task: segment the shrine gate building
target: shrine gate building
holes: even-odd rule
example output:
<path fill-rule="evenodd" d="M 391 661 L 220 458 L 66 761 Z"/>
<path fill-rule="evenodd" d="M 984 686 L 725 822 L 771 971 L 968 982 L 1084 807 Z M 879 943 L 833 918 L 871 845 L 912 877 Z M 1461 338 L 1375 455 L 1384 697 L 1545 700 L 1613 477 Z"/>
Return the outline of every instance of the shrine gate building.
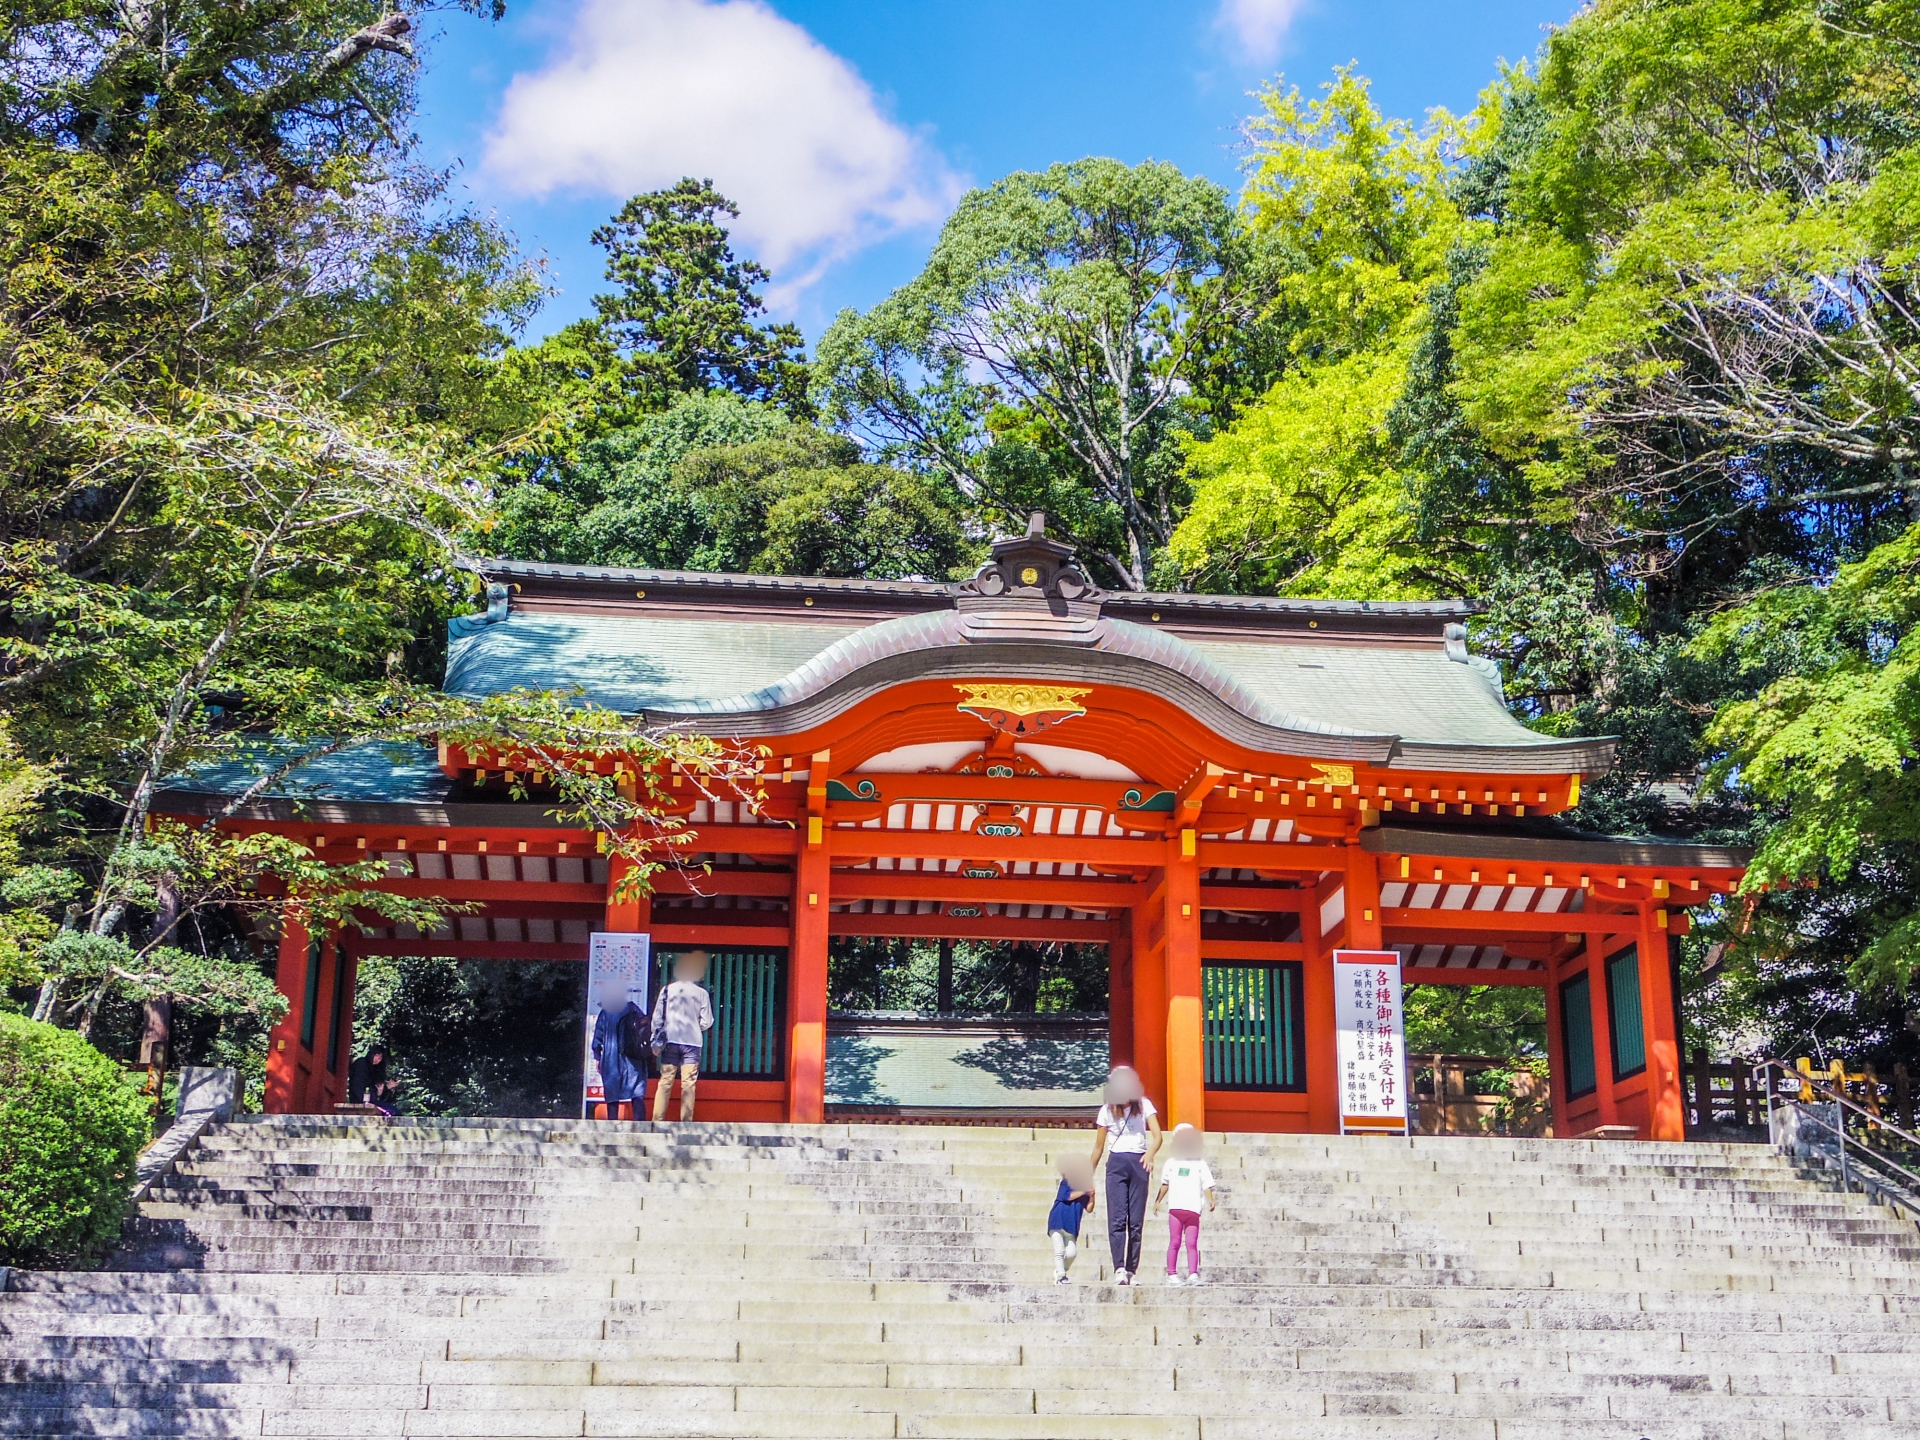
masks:
<path fill-rule="evenodd" d="M 344 1096 L 357 959 L 374 954 L 585 961 L 593 930 L 650 931 L 656 948 L 708 947 L 720 1017 L 702 1066 L 701 1115 L 716 1119 L 822 1121 L 825 1105 L 828 938 L 841 935 L 1104 943 L 1110 956 L 1111 1058 L 1135 1065 L 1168 1120 L 1222 1130 L 1334 1132 L 1339 1127 L 1332 951 L 1396 948 L 1408 983 L 1527 985 L 1545 989 L 1556 1134 L 1625 1126 L 1648 1138 L 1684 1137 L 1674 941 L 1694 908 L 1735 886 L 1747 856 L 1723 849 L 1584 835 L 1555 819 L 1612 760 L 1613 741 L 1544 737 L 1508 713 L 1494 663 L 1468 653 L 1465 605 L 1101 593 L 1036 523 L 963 584 L 804 579 L 489 562 L 486 612 L 451 622 L 446 688 L 470 696 L 521 688 L 574 690 L 659 728 L 763 746 L 765 804 L 709 799 L 674 776 L 665 792 L 695 836 L 645 900 L 618 904 L 596 834 L 563 826 L 538 797 L 515 802 L 490 759 L 444 748 L 398 759 L 377 745 L 325 757 L 295 773 L 299 788 L 242 806 L 222 826 L 288 833 L 343 859 L 384 856 L 392 890 L 478 904 L 435 936 L 390 929 L 310 937 L 288 924 L 277 970 L 290 1010 L 271 1038 L 267 1109 L 324 1111 Z M 159 808 L 182 816 L 216 813 L 243 779 L 214 772 L 166 791 Z"/>

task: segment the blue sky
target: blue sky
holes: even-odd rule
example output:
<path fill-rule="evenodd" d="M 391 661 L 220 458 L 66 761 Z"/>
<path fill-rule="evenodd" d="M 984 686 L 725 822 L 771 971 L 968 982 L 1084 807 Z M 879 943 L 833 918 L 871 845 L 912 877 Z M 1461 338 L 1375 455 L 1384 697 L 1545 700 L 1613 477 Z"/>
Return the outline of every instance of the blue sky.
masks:
<path fill-rule="evenodd" d="M 774 309 L 815 339 L 841 306 L 869 306 L 918 271 L 943 217 L 966 186 L 1089 154 L 1162 159 L 1237 185 L 1236 133 L 1251 91 L 1277 74 L 1311 92 L 1339 65 L 1355 60 L 1388 113 L 1418 117 L 1435 105 L 1463 111 L 1505 60 L 1530 57 L 1548 25 L 1566 19 L 1572 0 L 1037 0 L 509 0 L 509 18 L 495 26 L 454 16 L 432 44 L 417 127 L 431 163 L 454 166 L 467 197 L 498 214 L 559 289 L 535 324 L 540 334 L 590 310 L 601 262 L 587 235 L 629 195 L 688 175 L 707 176 L 743 206 L 736 241 L 775 270 Z"/>

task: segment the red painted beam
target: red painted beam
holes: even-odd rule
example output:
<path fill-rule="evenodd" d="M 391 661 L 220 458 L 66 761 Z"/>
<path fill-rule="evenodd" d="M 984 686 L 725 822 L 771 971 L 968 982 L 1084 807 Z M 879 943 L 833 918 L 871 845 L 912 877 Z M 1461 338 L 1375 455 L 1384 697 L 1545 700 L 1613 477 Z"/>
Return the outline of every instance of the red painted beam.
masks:
<path fill-rule="evenodd" d="M 690 843 L 656 846 L 662 852 L 674 852 L 688 857 L 701 852 L 738 853 L 756 855 L 792 855 L 800 849 L 800 831 L 784 825 L 745 825 L 702 824 L 690 826 L 685 833 L 691 837 Z"/>
<path fill-rule="evenodd" d="M 492 918 L 513 919 L 590 919 L 598 929 L 604 916 L 605 906 L 604 899 L 589 903 L 549 901 L 485 901 L 478 910 L 464 913 Z M 393 922 L 370 912 L 360 911 L 360 915 L 369 923 L 377 927 L 390 926 Z"/>
<path fill-rule="evenodd" d="M 1200 903 L 1203 908 L 1241 911 L 1297 913 L 1315 903 L 1313 890 L 1203 883 L 1200 888 Z"/>
<path fill-rule="evenodd" d="M 1305 958 L 1305 947 L 1298 942 L 1208 939 L 1203 936 L 1201 944 L 1202 962 L 1301 960 Z"/>
<path fill-rule="evenodd" d="M 786 915 L 769 912 L 777 924 L 705 924 L 655 923 L 649 928 L 654 945 L 737 945 L 753 947 L 786 947 L 791 939 Z M 740 912 L 723 912 L 737 916 Z"/>
<path fill-rule="evenodd" d="M 1086 920 L 1017 919 L 1000 916 L 961 917 L 941 914 L 913 915 L 889 915 L 832 913 L 828 919 L 829 934 L 838 936 L 1050 941 L 1105 944 L 1113 935 L 1110 921 Z"/>
<path fill-rule="evenodd" d="M 1342 849 L 1331 845 L 1312 845 L 1295 842 L 1262 842 L 1211 840 L 1201 839 L 1198 843 L 1198 860 L 1202 869 L 1230 868 L 1314 876 L 1333 871 L 1345 871 L 1345 857 Z"/>
<path fill-rule="evenodd" d="M 1484 970 L 1430 967 L 1403 967 L 1402 984 L 1525 986 L 1545 987 L 1550 973 L 1545 969 L 1533 971 L 1507 970 Z"/>
<path fill-rule="evenodd" d="M 381 881 L 367 887 L 402 896 L 436 898 L 459 901 L 509 901 L 537 904 L 545 902 L 582 905 L 605 905 L 607 888 L 604 884 L 584 882 L 548 882 L 463 880 L 449 879 L 395 879 Z"/>
<path fill-rule="evenodd" d="M 357 937 L 348 943 L 351 953 L 364 956 L 424 956 L 495 960 L 584 961 L 589 957 L 586 944 L 514 942 L 482 942 L 453 939 L 392 940 Z"/>
<path fill-rule="evenodd" d="M 1134 891 L 1129 884 L 1069 877 L 1037 876 L 1007 876 L 996 879 L 967 879 L 957 874 L 885 871 L 834 871 L 830 882 L 833 901 L 869 899 L 931 900 L 964 903 L 1055 904 L 1104 909 L 1124 907 L 1132 901 Z"/>
<path fill-rule="evenodd" d="M 916 803 L 1097 809 L 1121 814 L 1123 823 L 1128 819 L 1122 802 L 1130 791 L 1148 798 L 1165 787 L 1152 782 L 1071 779 L 1059 777 L 998 777 L 946 774 L 876 774 L 842 773 L 836 777 L 850 789 L 871 781 L 877 793 L 873 800 L 833 800 L 829 813 Z M 1167 811 L 1137 812 L 1145 822 L 1165 826 L 1171 816 Z"/>
<path fill-rule="evenodd" d="M 685 869 L 670 869 L 657 872 L 651 877 L 652 894 L 667 896 L 696 895 L 703 896 L 746 896 L 787 898 L 792 894 L 794 881 L 791 873 L 783 870 L 718 869 L 709 873 L 693 865 Z"/>
<path fill-rule="evenodd" d="M 1383 924 L 1400 940 L 1411 940 L 1423 935 L 1486 935 L 1490 944 L 1504 933 L 1523 934 L 1626 934 L 1637 928 L 1637 917 L 1587 911 L 1553 914 L 1526 912 L 1386 908 L 1382 910 Z"/>

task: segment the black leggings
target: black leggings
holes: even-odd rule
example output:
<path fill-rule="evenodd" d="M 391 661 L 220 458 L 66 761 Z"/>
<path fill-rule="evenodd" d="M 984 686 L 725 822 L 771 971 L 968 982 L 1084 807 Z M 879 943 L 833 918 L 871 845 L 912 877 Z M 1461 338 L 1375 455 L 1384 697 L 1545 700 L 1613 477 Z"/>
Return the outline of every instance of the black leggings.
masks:
<path fill-rule="evenodd" d="M 1149 1176 L 1140 1153 L 1110 1152 L 1107 1165 L 1108 1228 L 1113 1268 L 1131 1273 L 1138 1270 L 1148 1198 Z"/>

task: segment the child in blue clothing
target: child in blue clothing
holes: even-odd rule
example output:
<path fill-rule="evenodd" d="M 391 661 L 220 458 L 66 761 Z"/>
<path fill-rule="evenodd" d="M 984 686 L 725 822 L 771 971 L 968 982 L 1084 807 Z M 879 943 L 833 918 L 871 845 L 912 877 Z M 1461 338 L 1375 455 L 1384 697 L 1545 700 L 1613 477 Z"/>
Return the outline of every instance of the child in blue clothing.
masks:
<path fill-rule="evenodd" d="M 1076 1152 L 1061 1155 L 1059 1162 L 1060 1180 L 1048 1220 L 1048 1229 L 1053 1251 L 1056 1284 L 1069 1284 L 1068 1270 L 1077 1254 L 1077 1243 L 1083 1218 L 1094 1208 L 1095 1200 L 1091 1166 L 1083 1155 Z"/>

